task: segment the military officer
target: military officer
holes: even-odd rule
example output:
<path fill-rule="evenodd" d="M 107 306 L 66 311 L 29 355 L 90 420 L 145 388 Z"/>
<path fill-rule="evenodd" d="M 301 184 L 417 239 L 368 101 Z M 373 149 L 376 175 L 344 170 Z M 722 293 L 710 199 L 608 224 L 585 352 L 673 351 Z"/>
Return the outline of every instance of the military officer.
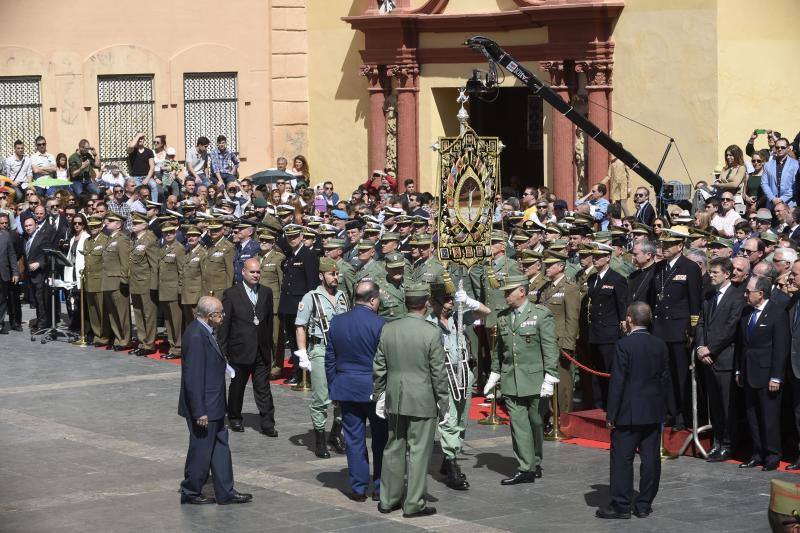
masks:
<path fill-rule="evenodd" d="M 439 425 L 440 442 L 444 458 L 439 472 L 446 477 L 446 485 L 455 490 L 465 490 L 470 487 L 466 477 L 461 471 L 457 459 L 463 448 L 474 379 L 473 373 L 468 365 L 460 365 L 464 358 L 459 343 L 458 327 L 453 316 L 457 305 L 463 306 L 463 310 L 471 312 L 472 317 L 479 319 L 489 314 L 490 309 L 478 301 L 469 297 L 463 289 L 455 293 L 455 300 L 444 284 L 431 284 L 431 311 L 426 320 L 436 325 L 439 331 L 446 358 L 453 372 L 448 380 L 454 380 L 460 371 L 466 374 L 464 390 L 458 389 L 454 390 L 452 381 L 450 382 L 449 417 L 444 424 Z"/>
<path fill-rule="evenodd" d="M 130 320 L 129 284 L 129 268 L 131 249 L 131 242 L 128 236 L 120 231 L 125 220 L 114 212 L 108 212 L 105 217 L 108 239 L 102 254 L 103 272 L 102 284 L 103 296 L 103 312 L 108 314 L 113 341 L 109 339 L 115 351 L 120 351 L 129 349 L 131 343 Z"/>
<path fill-rule="evenodd" d="M 422 282 L 430 284 L 443 284 L 445 269 L 441 262 L 435 257 L 432 239 L 430 235 L 421 233 L 413 235 L 410 242 L 412 247 L 411 254 L 414 259 L 412 277 L 413 282 L 419 283 Z"/>
<path fill-rule="evenodd" d="M 93 346 L 100 347 L 109 344 L 110 326 L 108 313 L 103 313 L 103 294 L 102 289 L 103 267 L 103 253 L 109 237 L 103 232 L 103 219 L 94 215 L 88 219 L 87 225 L 90 236 L 84 242 L 82 251 L 84 255 L 84 290 L 86 297 L 90 332 L 93 337 Z"/>
<path fill-rule="evenodd" d="M 559 382 L 557 368 L 559 355 L 553 314 L 544 306 L 531 303 L 528 299 L 528 278 L 524 275 L 510 275 L 505 278 L 502 287 L 508 307 L 500 312 L 497 320 L 498 340 L 495 355 L 492 360 L 492 370 L 484 389 L 484 394 L 489 395 L 498 382 L 510 417 L 512 444 L 518 464 L 518 472 L 513 476 L 501 481 L 501 485 L 513 485 L 521 483 L 533 483 L 541 474 L 541 454 L 543 439 L 543 429 L 539 406 L 540 399 L 552 396 L 554 385 Z"/>
<path fill-rule="evenodd" d="M 526 249 L 521 251 L 517 260 L 523 274 L 529 278 L 529 297 L 534 303 L 538 303 L 539 296 L 541 288 L 548 282 L 542 270 L 542 260 L 543 254 L 530 249 Z"/>
<path fill-rule="evenodd" d="M 207 225 L 212 243 L 208 248 L 204 257 L 204 262 L 202 270 L 204 276 L 203 285 L 206 294 L 220 298 L 224 291 L 232 286 L 234 278 L 233 265 L 233 260 L 235 248 L 233 244 L 225 238 L 224 231 L 225 225 L 220 220 L 213 220 Z"/>
<path fill-rule="evenodd" d="M 492 312 L 487 319 L 486 327 L 493 327 L 496 323 L 496 319 L 499 312 L 507 307 L 501 286 L 506 276 L 511 275 L 521 275 L 519 265 L 515 260 L 511 259 L 506 256 L 506 234 L 501 230 L 493 230 L 491 234 L 491 251 L 492 255 L 489 269 L 490 277 L 486 303 Z M 491 277 L 495 279 L 497 288 L 492 287 Z"/>
<path fill-rule="evenodd" d="M 260 248 L 259 243 L 252 239 L 255 229 L 252 224 L 243 222 L 236 226 L 236 231 L 238 235 L 239 241 L 235 244 L 233 261 L 234 283 L 241 282 L 241 271 L 246 260 L 259 255 Z"/>
<path fill-rule="evenodd" d="M 280 292 L 283 279 L 283 269 L 286 258 L 275 245 L 276 238 L 274 234 L 267 230 L 261 230 L 259 234 L 259 239 L 261 263 L 261 277 L 259 283 L 270 288 L 273 296 L 273 348 L 273 354 L 280 354 L 280 357 L 273 357 L 273 365 L 271 371 L 271 378 L 276 379 L 280 377 L 282 372 L 282 367 L 277 365 L 278 358 L 283 364 L 283 350 L 278 348 L 283 346 L 283 338 L 281 334 L 281 324 L 277 312 L 280 300 Z"/>
<path fill-rule="evenodd" d="M 385 261 L 376 261 L 374 257 L 375 255 L 375 248 L 373 242 L 363 239 L 354 244 L 353 250 L 355 255 L 351 261 L 356 271 L 355 284 L 365 279 L 372 280 L 382 277 L 385 272 Z"/>
<path fill-rule="evenodd" d="M 309 371 L 311 375 L 312 399 L 309 409 L 315 434 L 315 456 L 329 459 L 330 455 L 326 445 L 325 430 L 330 402 L 325 367 L 326 335 L 332 318 L 348 311 L 349 303 L 348 298 L 339 288 L 338 271 L 334 260 L 324 256 L 320 259 L 319 270 L 320 285 L 304 295 L 299 305 L 295 323 L 296 329 L 297 355 L 300 367 Z M 329 442 L 339 454 L 345 452 L 342 430 L 341 410 L 338 404 L 334 404 L 334 420 L 331 431 Z"/>
<path fill-rule="evenodd" d="M 399 242 L 397 251 L 404 255 L 407 259 L 411 260 L 411 238 L 413 230 L 413 219 L 406 215 L 401 215 L 395 218 L 396 223 L 396 227 L 395 231 L 399 234 Z"/>
<path fill-rule="evenodd" d="M 623 276 L 610 268 L 611 246 L 599 243 L 592 250 L 592 259 L 596 272 L 588 277 L 587 283 L 589 300 L 589 341 L 594 370 L 609 372 L 616 342 L 620 338 L 625 320 L 627 301 L 627 282 Z M 608 390 L 608 379 L 593 375 L 593 399 L 596 408 L 605 408 Z"/>
<path fill-rule="evenodd" d="M 558 376 L 560 381 L 557 390 L 557 397 L 559 412 L 566 413 L 571 411 L 573 391 L 573 370 L 571 361 L 560 353 L 563 351 L 574 357 L 578 332 L 581 297 L 577 285 L 566 278 L 565 271 L 567 255 L 547 250 L 544 254 L 543 262 L 545 266 L 545 273 L 548 281 L 539 294 L 539 302 L 547 307 L 554 317 L 559 354 Z M 546 417 L 549 410 L 549 404 L 541 403 L 542 413 Z"/>
<path fill-rule="evenodd" d="M 182 267 L 186 249 L 176 240 L 177 224 L 167 222 L 161 226 L 161 231 L 164 241 L 164 245 L 161 250 L 158 266 L 158 299 L 163 313 L 169 347 L 168 352 L 161 355 L 161 359 L 178 359 L 181 354 L 181 341 L 183 322 L 182 311 L 179 297 L 181 291 L 180 286 L 183 278 Z"/>
<path fill-rule="evenodd" d="M 690 420 L 689 373 L 689 353 L 687 349 L 687 339 L 693 336 L 699 317 L 700 308 L 702 301 L 702 275 L 698 265 L 683 255 L 684 239 L 688 237 L 688 228 L 684 226 L 674 226 L 663 231 L 660 237 L 660 245 L 664 259 L 657 263 L 651 282 L 651 293 L 656 300 L 650 304 L 653 310 L 652 333 L 666 342 L 669 354 L 669 366 L 672 383 L 667 395 L 669 420 L 667 424 L 677 431 L 684 428 Z"/>
<path fill-rule="evenodd" d="M 303 241 L 302 226 L 291 224 L 283 228 L 289 252 L 284 263 L 284 278 L 281 289 L 278 312 L 283 322 L 285 335 L 288 340 L 292 352 L 297 350 L 295 331 L 295 320 L 299 304 L 303 296 L 319 284 L 319 257 L 310 249 L 304 246 Z M 296 384 L 299 379 L 299 366 L 295 366 L 293 376 L 285 383 L 290 384 Z M 283 352 L 276 353 L 276 361 L 278 365 L 283 366 Z"/>
<path fill-rule="evenodd" d="M 202 231 L 196 226 L 189 225 L 184 231 L 187 241 L 186 254 L 180 259 L 182 276 L 180 287 L 180 299 L 182 315 L 183 329 L 195 318 L 194 310 L 199 300 L 206 292 L 203 287 L 204 276 L 203 272 L 206 249 L 202 244 Z"/>
<path fill-rule="evenodd" d="M 381 277 L 372 280 L 377 284 L 380 290 L 380 305 L 377 313 L 389 322 L 403 317 L 406 313 L 404 289 L 404 270 L 406 261 L 402 254 L 398 252 L 392 252 L 386 256 L 385 260 L 386 268 L 386 274 Z"/>
<path fill-rule="evenodd" d="M 158 309 L 158 267 L 160 251 L 157 240 L 147 224 L 147 219 L 139 213 L 133 213 L 131 217 L 133 234 L 130 261 L 129 286 L 139 346 L 130 353 L 139 356 L 146 356 L 155 353 L 156 322 Z"/>
<path fill-rule="evenodd" d="M 348 297 L 352 301 L 354 294 L 356 275 L 355 270 L 350 263 L 344 260 L 343 255 L 345 242 L 341 239 L 335 238 L 328 238 L 323 245 L 325 252 L 325 256 L 335 261 L 339 277 L 340 288 Z"/>
<path fill-rule="evenodd" d="M 377 415 L 388 419 L 389 436 L 383 455 L 379 511 L 386 514 L 402 507 L 404 517 L 428 516 L 436 513 L 436 508 L 426 505 L 427 468 L 431 456 L 437 419 L 445 422 L 449 414 L 449 397 L 442 345 L 438 329 L 424 319 L 431 291 L 426 283 L 407 287 L 403 305 L 410 310 L 408 314 L 385 325 L 381 334 L 374 363 L 374 395 L 377 399 L 376 410 Z M 391 271 L 394 267 L 390 264 L 401 264 L 394 252 L 387 260 Z"/>

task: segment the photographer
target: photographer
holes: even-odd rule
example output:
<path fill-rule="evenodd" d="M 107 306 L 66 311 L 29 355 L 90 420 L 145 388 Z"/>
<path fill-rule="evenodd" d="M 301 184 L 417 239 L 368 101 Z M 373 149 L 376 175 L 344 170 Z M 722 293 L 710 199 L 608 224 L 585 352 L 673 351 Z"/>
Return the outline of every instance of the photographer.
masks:
<path fill-rule="evenodd" d="M 85 191 L 95 194 L 99 193 L 96 184 L 94 183 L 95 173 L 95 168 L 100 168 L 100 160 L 99 155 L 95 148 L 91 147 L 88 140 L 82 139 L 79 143 L 78 149 L 69 157 L 68 163 L 69 175 L 72 181 L 72 188 L 74 193 L 79 196 Z"/>

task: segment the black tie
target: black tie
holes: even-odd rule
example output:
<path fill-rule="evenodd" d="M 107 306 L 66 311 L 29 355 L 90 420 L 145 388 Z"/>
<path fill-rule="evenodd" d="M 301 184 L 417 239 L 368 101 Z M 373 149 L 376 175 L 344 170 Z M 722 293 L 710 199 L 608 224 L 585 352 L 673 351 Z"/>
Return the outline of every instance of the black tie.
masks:
<path fill-rule="evenodd" d="M 718 290 L 714 292 L 714 297 L 711 304 L 710 315 L 709 317 L 713 316 L 714 313 L 716 309 L 718 300 L 721 293 L 722 292 Z"/>
<path fill-rule="evenodd" d="M 55 226 L 55 216 L 51 215 L 50 218 L 50 224 L 53 226 Z"/>

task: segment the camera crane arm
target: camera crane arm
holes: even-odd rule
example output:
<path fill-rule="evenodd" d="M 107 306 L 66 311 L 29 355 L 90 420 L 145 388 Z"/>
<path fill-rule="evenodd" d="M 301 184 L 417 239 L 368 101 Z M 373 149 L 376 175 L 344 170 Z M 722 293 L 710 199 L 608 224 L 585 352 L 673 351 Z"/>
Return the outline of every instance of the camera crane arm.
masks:
<path fill-rule="evenodd" d="M 594 124 L 579 113 L 569 104 L 528 70 L 524 68 L 496 43 L 491 39 L 480 36 L 475 36 L 466 40 L 464 44 L 472 49 L 481 53 L 486 57 L 490 65 L 489 75 L 486 84 L 489 90 L 492 84 L 497 85 L 495 64 L 499 64 L 523 83 L 535 93 L 539 95 L 560 113 L 630 168 L 653 186 L 656 196 L 659 198 L 664 181 L 659 175 L 635 157 Z"/>

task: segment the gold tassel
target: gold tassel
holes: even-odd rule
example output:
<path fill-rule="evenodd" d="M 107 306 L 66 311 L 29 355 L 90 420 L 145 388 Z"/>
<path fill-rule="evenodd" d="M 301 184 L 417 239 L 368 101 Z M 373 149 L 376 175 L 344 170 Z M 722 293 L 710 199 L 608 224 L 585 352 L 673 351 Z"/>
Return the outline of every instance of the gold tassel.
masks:
<path fill-rule="evenodd" d="M 444 289 L 446 294 L 451 295 L 455 294 L 455 286 L 450 275 L 448 271 L 445 270 L 443 274 L 443 279 Z"/>
<path fill-rule="evenodd" d="M 494 271 L 491 265 L 487 265 L 487 277 L 490 288 L 495 289 L 500 289 L 500 283 L 496 276 Z"/>

